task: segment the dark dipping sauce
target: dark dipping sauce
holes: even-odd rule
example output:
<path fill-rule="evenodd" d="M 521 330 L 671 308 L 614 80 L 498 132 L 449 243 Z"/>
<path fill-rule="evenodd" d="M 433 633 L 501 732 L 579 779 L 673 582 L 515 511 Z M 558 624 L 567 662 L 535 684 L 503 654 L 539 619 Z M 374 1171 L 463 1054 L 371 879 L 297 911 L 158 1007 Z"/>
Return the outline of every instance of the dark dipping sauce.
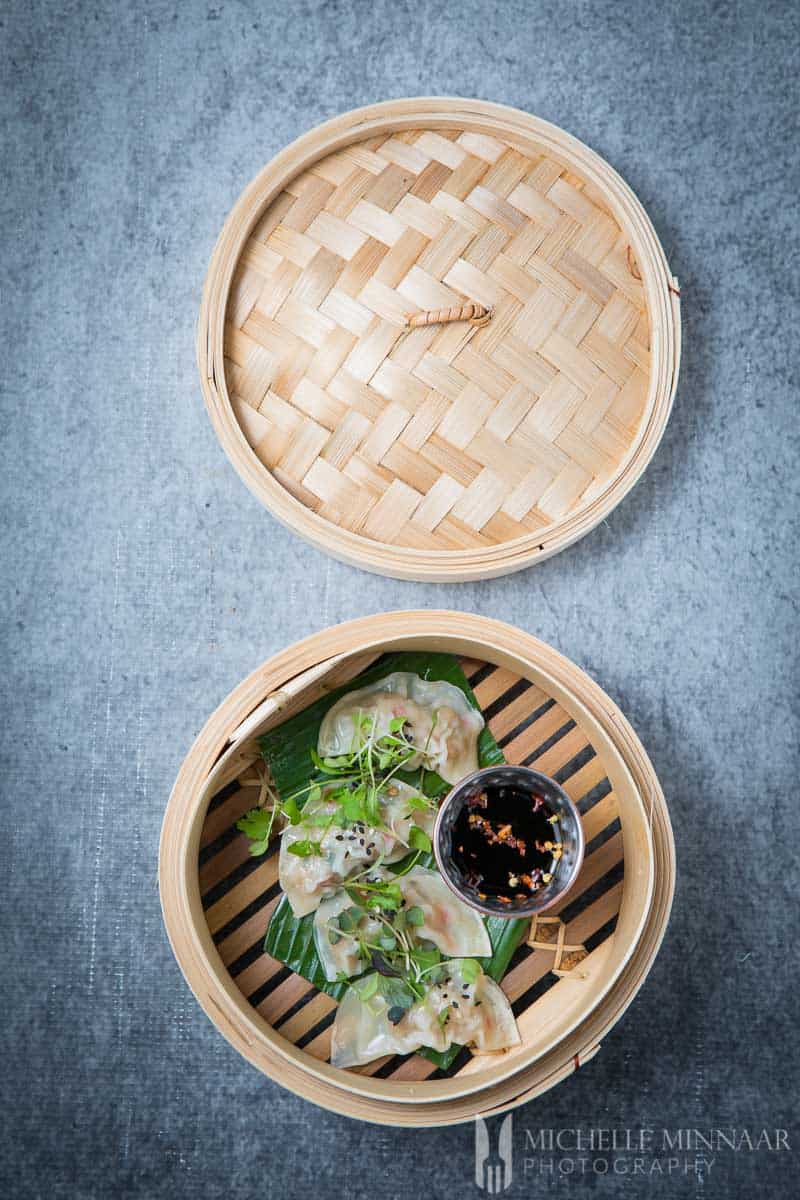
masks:
<path fill-rule="evenodd" d="M 477 786 L 466 798 L 452 829 L 452 860 L 467 887 L 476 892 L 481 900 L 488 898 L 502 904 L 528 900 L 549 883 L 562 852 L 557 818 L 543 796 L 533 791 L 513 786 Z"/>

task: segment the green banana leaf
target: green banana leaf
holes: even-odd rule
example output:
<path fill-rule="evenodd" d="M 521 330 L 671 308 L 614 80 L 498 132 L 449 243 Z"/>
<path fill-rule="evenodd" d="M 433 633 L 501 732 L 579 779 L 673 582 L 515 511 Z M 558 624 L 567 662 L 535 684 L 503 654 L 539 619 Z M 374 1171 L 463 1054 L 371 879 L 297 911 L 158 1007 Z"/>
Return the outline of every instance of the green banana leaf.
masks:
<path fill-rule="evenodd" d="M 445 680 L 459 687 L 476 709 L 479 705 L 457 660 L 452 655 L 420 652 L 405 652 L 384 656 L 356 679 L 327 695 L 260 739 L 260 746 L 279 794 L 284 800 L 318 776 L 309 753 L 316 749 L 319 727 L 326 712 L 337 699 L 348 692 L 396 671 L 410 671 L 432 680 Z M 337 1000 L 341 1000 L 348 987 L 348 983 L 331 983 L 326 980 L 316 952 L 313 933 L 313 914 L 296 919 L 285 896 L 272 914 L 264 945 L 267 953 Z M 492 957 L 480 961 L 484 969 L 495 981 L 500 981 L 525 932 L 527 921 L 489 917 L 485 922 L 492 946 Z M 478 757 L 481 767 L 506 761 L 488 727 L 484 727 L 478 740 Z M 426 794 L 436 797 L 450 786 L 433 772 L 425 771 L 420 780 L 420 772 L 404 776 L 416 786 L 422 786 Z M 461 1046 L 454 1046 L 444 1053 L 424 1048 L 419 1052 L 443 1070 L 449 1067 L 460 1052 Z M 424 855 L 417 860 L 421 866 L 436 866 L 432 855 Z M 400 871 L 405 863 L 397 863 L 394 868 Z"/>

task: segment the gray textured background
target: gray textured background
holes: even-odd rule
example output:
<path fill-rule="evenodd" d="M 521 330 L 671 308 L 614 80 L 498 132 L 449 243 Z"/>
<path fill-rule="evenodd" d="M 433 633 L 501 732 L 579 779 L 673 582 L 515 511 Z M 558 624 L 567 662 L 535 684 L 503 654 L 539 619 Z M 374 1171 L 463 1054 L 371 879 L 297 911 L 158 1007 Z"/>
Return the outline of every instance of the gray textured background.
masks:
<path fill-rule="evenodd" d="M 2 825 L 4 1196 L 48 1198 L 238 1196 L 398 1197 L 472 1195 L 472 1129 L 406 1133 L 358 1125 L 297 1100 L 244 1064 L 202 1015 L 177 972 L 162 929 L 155 880 L 159 823 L 177 767 L 208 713 L 259 661 L 296 638 L 345 618 L 395 607 L 440 606 L 490 613 L 537 633 L 587 669 L 626 710 L 659 771 L 675 822 L 680 880 L 665 948 L 640 996 L 590 1068 L 517 1114 L 517 1194 L 550 1186 L 522 1178 L 522 1128 L 605 1125 L 786 1127 L 797 1142 L 796 933 L 797 902 L 796 497 L 797 189 L 798 12 L 779 0 L 738 3 L 377 3 L 76 4 L 7 5 L 2 20 L 4 140 L 2 205 L 4 406 Z M 431 93 L 477 95 L 529 109 L 582 137 L 623 173 L 647 206 L 683 288 L 684 360 L 674 417 L 648 474 L 604 525 L 569 551 L 524 574 L 483 585 L 421 586 L 374 578 L 325 559 L 283 530 L 251 498 L 219 450 L 203 408 L 193 356 L 193 331 L 207 259 L 226 214 L 244 184 L 287 141 L 336 112 L 383 97 Z M 653 1180 L 651 1196 L 787 1197 L 795 1193 L 796 1154 L 720 1154 L 709 1176 Z M 622 1195 L 646 1191 L 641 1179 L 592 1176 L 553 1183 L 554 1191 Z"/>

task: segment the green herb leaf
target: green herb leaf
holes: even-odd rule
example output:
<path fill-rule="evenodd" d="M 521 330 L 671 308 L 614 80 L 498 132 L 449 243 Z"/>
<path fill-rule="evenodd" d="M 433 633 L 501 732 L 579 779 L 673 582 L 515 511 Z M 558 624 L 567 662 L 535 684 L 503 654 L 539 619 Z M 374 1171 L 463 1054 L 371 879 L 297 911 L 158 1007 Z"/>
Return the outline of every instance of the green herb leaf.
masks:
<path fill-rule="evenodd" d="M 253 856 L 261 856 L 267 852 L 270 842 L 271 832 L 274 820 L 274 809 L 268 809 L 256 808 L 251 810 L 236 823 L 236 827 L 250 839 L 249 853 Z"/>
<path fill-rule="evenodd" d="M 396 878 L 406 874 L 416 865 L 420 862 L 423 856 L 421 851 L 415 851 L 400 863 L 392 866 L 392 870 Z M 426 865 L 424 861 L 420 865 Z"/>
<path fill-rule="evenodd" d="M 328 758 L 322 759 L 316 750 L 316 746 L 309 747 L 309 753 L 313 763 L 322 774 L 329 776 L 341 775 L 350 769 L 350 759 L 344 756 L 336 758 Z M 265 735 L 260 741 L 262 745 L 262 753 L 263 751 L 263 744 L 267 739 L 269 735 Z"/>
<path fill-rule="evenodd" d="M 302 839 L 287 846 L 287 851 L 292 854 L 303 858 L 315 855 L 321 855 L 322 849 L 320 843 L 307 839 Z"/>
<path fill-rule="evenodd" d="M 337 823 L 335 811 L 327 812 L 318 811 L 308 815 L 303 819 L 302 813 L 300 823 L 304 823 L 308 826 L 322 830 L 327 830 Z"/>
<path fill-rule="evenodd" d="M 379 976 L 376 974 L 370 974 L 364 980 L 359 982 L 356 989 L 361 1000 L 365 1002 L 377 993 L 379 985 Z"/>
<path fill-rule="evenodd" d="M 450 1009 L 449 1005 L 439 1011 L 437 1018 L 438 1023 L 443 1029 L 446 1024 L 449 1017 Z"/>
<path fill-rule="evenodd" d="M 256 808 L 249 811 L 236 822 L 236 828 L 245 833 L 247 837 L 253 840 L 261 840 L 269 835 L 273 818 L 271 810 Z"/>
<path fill-rule="evenodd" d="M 460 966 L 460 972 L 464 981 L 470 984 L 475 983 L 482 972 L 480 965 L 475 959 L 466 959 L 461 961 Z"/>
<path fill-rule="evenodd" d="M 347 821 L 353 823 L 359 821 L 366 820 L 363 803 L 363 796 L 358 790 L 345 795 L 342 799 L 341 806 Z"/>
<path fill-rule="evenodd" d="M 301 811 L 294 797 L 291 797 L 282 807 L 285 816 L 292 825 L 300 823 L 302 816 Z"/>
<path fill-rule="evenodd" d="M 421 795 L 409 796 L 406 801 L 410 812 L 421 811 L 429 812 L 436 806 L 428 799 Z"/>
<path fill-rule="evenodd" d="M 422 971 L 427 972 L 442 961 L 442 954 L 436 946 L 430 949 L 413 948 L 412 956 L 418 968 Z"/>
<path fill-rule="evenodd" d="M 405 915 L 407 923 L 412 926 L 422 926 L 425 921 L 425 916 L 421 907 L 417 906 L 413 906 L 406 911 Z"/>
<path fill-rule="evenodd" d="M 372 909 L 378 909 L 389 912 L 395 911 L 401 907 L 402 899 L 398 889 L 389 891 L 377 892 L 369 896 L 366 902 L 366 907 Z"/>
<path fill-rule="evenodd" d="M 426 852 L 430 852 L 432 848 L 431 839 L 424 830 L 417 826 L 411 826 L 408 837 L 408 843 L 411 848 Z"/>
<path fill-rule="evenodd" d="M 381 807 L 379 791 L 375 788 L 367 789 L 365 800 L 366 823 L 372 827 L 380 827 L 383 823 L 381 817 Z"/>

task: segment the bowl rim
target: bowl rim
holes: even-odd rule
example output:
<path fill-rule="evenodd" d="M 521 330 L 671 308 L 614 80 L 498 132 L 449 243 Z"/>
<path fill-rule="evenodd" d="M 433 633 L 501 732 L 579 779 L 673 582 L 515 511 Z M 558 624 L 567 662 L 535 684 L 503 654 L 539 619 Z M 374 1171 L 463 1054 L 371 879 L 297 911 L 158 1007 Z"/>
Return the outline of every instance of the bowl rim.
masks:
<path fill-rule="evenodd" d="M 202 389 L 214 431 L 240 478 L 272 515 L 313 546 L 341 561 L 389 577 L 423 581 L 460 582 L 501 576 L 527 567 L 565 549 L 595 528 L 635 485 L 656 452 L 669 418 L 677 386 L 681 349 L 680 291 L 652 222 L 637 195 L 602 156 L 559 127 L 522 110 L 481 99 L 446 96 L 419 96 L 385 101 L 344 112 L 310 129 L 275 155 L 241 193 L 219 235 L 209 263 L 197 326 L 196 354 Z M 284 187 L 323 156 L 379 133 L 412 129 L 428 122 L 432 128 L 463 127 L 505 137 L 513 147 L 542 146 L 600 189 L 630 242 L 642 279 L 653 338 L 648 395 L 637 435 L 603 490 L 589 502 L 538 532 L 477 549 L 425 550 L 377 541 L 339 526 L 311 511 L 276 479 L 250 446 L 235 414 L 225 375 L 224 335 L 227 304 L 238 262 L 256 222 Z"/>
<path fill-rule="evenodd" d="M 505 919 L 522 919 L 540 915 L 552 909 L 557 903 L 565 898 L 575 883 L 583 864 L 586 843 L 581 816 L 576 804 L 556 780 L 532 767 L 520 764 L 496 763 L 476 770 L 453 786 L 440 805 L 433 831 L 433 849 L 439 872 L 455 896 L 471 908 L 485 915 Z M 446 866 L 446 858 L 440 842 L 444 835 L 443 827 L 445 810 L 454 803 L 460 792 L 485 775 L 494 774 L 506 770 L 524 773 L 544 782 L 555 790 L 563 807 L 570 812 L 576 831 L 577 851 L 572 869 L 564 882 L 544 903 L 532 901 L 511 911 L 476 901 L 464 890 L 459 887 Z"/>
<path fill-rule="evenodd" d="M 637 950 L 654 896 L 655 870 L 651 824 L 656 808 L 663 805 L 663 794 L 645 752 L 623 715 L 594 681 L 550 647 L 518 629 L 486 617 L 442 610 L 413 610 L 374 615 L 317 633 L 273 656 L 235 688 L 208 721 L 180 769 L 162 827 L 159 880 L 164 918 L 173 951 L 192 991 L 214 1024 L 255 1067 L 313 1101 L 331 1089 L 355 1115 L 369 1118 L 369 1103 L 398 1107 L 461 1102 L 461 1098 L 494 1087 L 530 1068 L 591 1019 Z M 207 803 L 198 811 L 206 777 L 237 727 L 265 697 L 304 669 L 336 653 L 410 648 L 446 650 L 514 669 L 526 677 L 543 679 L 551 694 L 585 725 L 592 744 L 612 756 L 604 761 L 619 799 L 627 788 L 627 802 L 638 815 L 635 830 L 628 821 L 621 822 L 627 865 L 617 936 L 612 942 L 613 974 L 604 973 L 602 988 L 593 992 L 593 1002 L 533 1054 L 523 1046 L 523 1057 L 508 1053 L 488 1071 L 482 1060 L 473 1071 L 450 1079 L 417 1083 L 376 1079 L 333 1068 L 289 1044 L 254 1010 L 228 974 L 206 924 L 199 892 L 197 853 Z M 671 874 L 665 914 L 656 939 L 660 943 L 673 892 Z M 636 910 L 631 909 L 630 884 L 639 889 Z M 626 925 L 625 944 L 620 946 L 620 926 Z M 630 856 L 635 841 L 638 854 Z M 605 958 L 597 971 L 605 971 Z"/>

